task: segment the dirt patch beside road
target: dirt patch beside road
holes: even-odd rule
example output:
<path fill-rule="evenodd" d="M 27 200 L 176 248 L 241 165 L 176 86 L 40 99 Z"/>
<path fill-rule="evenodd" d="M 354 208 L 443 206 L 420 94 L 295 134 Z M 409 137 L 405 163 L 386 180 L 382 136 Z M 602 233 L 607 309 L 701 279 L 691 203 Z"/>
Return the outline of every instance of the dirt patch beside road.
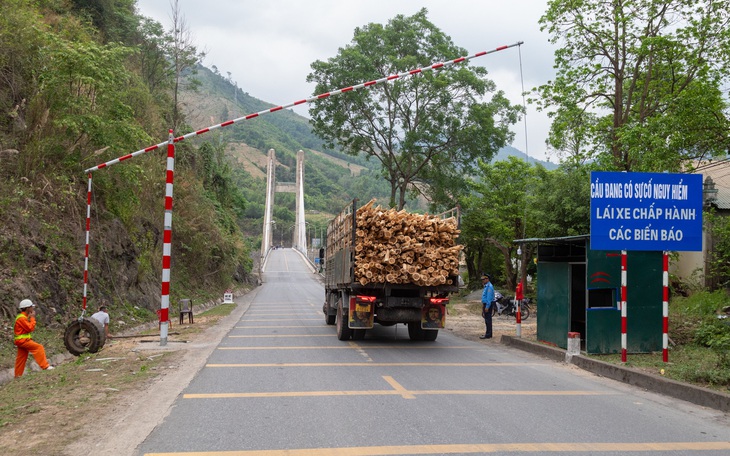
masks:
<path fill-rule="evenodd" d="M 209 354 L 238 319 L 248 305 L 239 303 L 237 307 L 221 305 L 195 317 L 195 323 L 180 325 L 173 321 L 167 346 L 161 347 L 156 325 L 149 336 L 139 338 L 111 339 L 98 353 L 83 355 L 57 366 L 53 371 L 27 371 L 24 376 L 0 387 L 0 455 L 59 456 L 86 454 L 98 456 L 120 456 L 133 454 L 134 449 L 164 417 L 173 401 L 202 367 Z"/>
<path fill-rule="evenodd" d="M 445 329 L 464 339 L 486 343 L 499 343 L 501 336 L 506 335 L 515 336 L 516 332 L 515 316 L 493 316 L 493 338 L 488 340 L 482 340 L 478 338 L 485 333 L 485 324 L 481 314 L 481 303 L 472 301 L 452 300 L 452 307 L 447 316 Z M 533 308 L 533 315 L 521 322 L 521 337 L 530 340 L 536 340 L 536 316 Z"/>

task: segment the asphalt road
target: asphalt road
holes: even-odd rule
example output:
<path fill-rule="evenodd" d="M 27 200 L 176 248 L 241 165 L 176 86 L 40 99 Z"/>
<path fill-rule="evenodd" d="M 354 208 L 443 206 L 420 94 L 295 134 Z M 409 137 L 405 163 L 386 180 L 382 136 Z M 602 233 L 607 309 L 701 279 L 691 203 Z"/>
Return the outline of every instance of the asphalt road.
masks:
<path fill-rule="evenodd" d="M 322 312 L 323 288 L 302 258 L 292 249 L 273 250 L 265 267 L 264 281 L 246 312 L 211 355 L 205 365 L 175 401 L 165 418 L 136 450 L 138 455 L 236 456 L 251 455 L 400 455 L 423 454 L 579 454 L 628 455 L 637 454 L 730 455 L 730 421 L 724 413 L 679 401 L 596 376 L 569 365 L 553 362 L 506 346 L 466 341 L 442 330 L 436 342 L 411 342 L 404 325 L 371 329 L 363 341 L 338 341 L 333 326 L 326 326 Z"/>

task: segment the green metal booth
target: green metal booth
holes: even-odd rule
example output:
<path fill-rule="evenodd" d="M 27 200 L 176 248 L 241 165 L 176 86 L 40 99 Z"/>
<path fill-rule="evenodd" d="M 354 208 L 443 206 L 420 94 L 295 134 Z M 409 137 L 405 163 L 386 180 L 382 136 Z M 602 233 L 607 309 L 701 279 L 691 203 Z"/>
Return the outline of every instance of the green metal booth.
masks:
<path fill-rule="evenodd" d="M 589 354 L 621 353 L 621 252 L 590 250 L 590 235 L 570 237 L 516 240 L 518 244 L 537 243 L 537 337 L 540 341 L 566 349 L 568 332 L 580 332 L 582 350 Z M 627 353 L 645 353 L 662 350 L 662 252 L 648 251 L 628 251 L 627 259 Z"/>

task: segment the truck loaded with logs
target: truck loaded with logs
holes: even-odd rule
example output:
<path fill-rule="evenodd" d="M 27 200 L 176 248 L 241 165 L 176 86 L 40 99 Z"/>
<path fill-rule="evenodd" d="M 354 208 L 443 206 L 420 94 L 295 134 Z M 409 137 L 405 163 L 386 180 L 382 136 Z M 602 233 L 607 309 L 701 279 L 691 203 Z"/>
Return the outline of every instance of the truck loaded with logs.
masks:
<path fill-rule="evenodd" d="M 358 209 L 354 200 L 328 224 L 325 254 L 325 298 L 323 309 L 327 325 L 336 325 L 338 340 L 360 339 L 376 324 L 387 326 L 403 323 L 407 325 L 410 339 L 434 341 L 437 337 L 439 329 L 444 327 L 446 309 L 449 294 L 458 291 L 458 259 L 462 247 L 456 243 L 459 233 L 459 213 L 456 208 L 438 215 L 418 214 L 375 206 L 375 199 Z"/>

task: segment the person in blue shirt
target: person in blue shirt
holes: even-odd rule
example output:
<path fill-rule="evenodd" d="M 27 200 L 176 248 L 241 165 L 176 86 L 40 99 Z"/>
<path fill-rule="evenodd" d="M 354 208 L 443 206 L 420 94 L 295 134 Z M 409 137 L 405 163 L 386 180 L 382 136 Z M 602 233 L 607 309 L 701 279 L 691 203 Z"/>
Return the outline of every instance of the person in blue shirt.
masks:
<path fill-rule="evenodd" d="M 492 338 L 492 307 L 495 295 L 495 291 L 488 274 L 483 274 L 481 278 L 484 288 L 482 296 L 482 300 L 483 310 L 482 314 L 485 321 L 486 329 L 485 334 L 479 338 L 482 339 L 488 339 Z"/>

